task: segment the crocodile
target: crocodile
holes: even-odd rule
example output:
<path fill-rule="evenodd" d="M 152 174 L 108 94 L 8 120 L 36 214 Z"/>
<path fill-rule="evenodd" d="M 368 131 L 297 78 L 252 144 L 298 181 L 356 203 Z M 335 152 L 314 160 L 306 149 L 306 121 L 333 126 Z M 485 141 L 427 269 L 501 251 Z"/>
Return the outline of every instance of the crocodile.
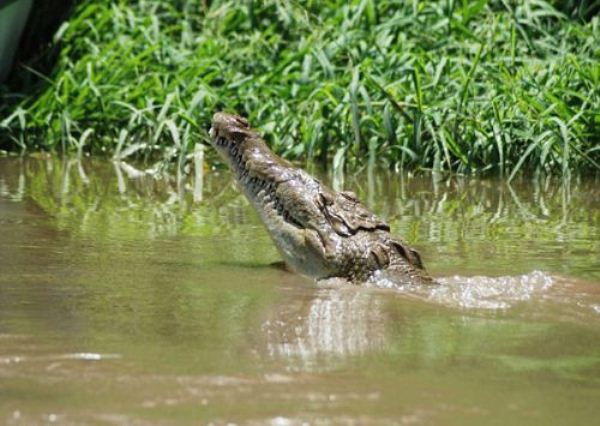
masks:
<path fill-rule="evenodd" d="M 320 280 L 339 279 L 353 283 L 365 283 L 385 280 L 393 285 L 428 284 L 435 282 L 426 272 L 418 252 L 399 239 L 390 235 L 390 226 L 361 203 L 354 193 L 334 191 L 306 172 L 274 154 L 257 131 L 253 130 L 244 117 L 217 111 L 212 120 L 212 126 L 209 132 L 211 144 L 231 169 L 239 187 L 258 213 L 285 263 L 298 273 Z"/>

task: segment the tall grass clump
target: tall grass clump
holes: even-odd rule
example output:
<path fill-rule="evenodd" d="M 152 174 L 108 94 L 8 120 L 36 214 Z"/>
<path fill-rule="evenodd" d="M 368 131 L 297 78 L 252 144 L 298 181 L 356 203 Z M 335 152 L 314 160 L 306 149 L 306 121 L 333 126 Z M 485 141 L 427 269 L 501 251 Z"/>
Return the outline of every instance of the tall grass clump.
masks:
<path fill-rule="evenodd" d="M 588 172 L 600 169 L 600 21 L 597 16 L 584 20 L 562 13 L 550 2 L 538 0 L 418 1 L 295 1 L 287 0 L 249 1 L 152 0 L 120 1 L 81 1 L 68 24 L 61 27 L 54 39 L 63 46 L 53 75 L 43 76 L 42 88 L 21 97 L 4 89 L 0 113 L 0 142 L 4 147 L 53 150 L 106 151 L 120 155 L 163 155 L 183 163 L 196 142 L 205 142 L 212 113 L 222 109 L 246 115 L 266 136 L 273 149 L 288 158 L 356 166 L 369 163 L 467 173 L 488 171 L 513 176 L 520 171 L 557 173 Z M 34 72 L 35 63 L 22 72 Z"/>

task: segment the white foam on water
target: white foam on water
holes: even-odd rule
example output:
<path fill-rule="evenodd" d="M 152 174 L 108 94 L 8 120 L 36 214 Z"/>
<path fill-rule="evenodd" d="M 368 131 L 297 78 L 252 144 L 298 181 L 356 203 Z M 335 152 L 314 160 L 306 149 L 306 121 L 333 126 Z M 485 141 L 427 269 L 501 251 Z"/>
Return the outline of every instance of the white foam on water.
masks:
<path fill-rule="evenodd" d="M 59 358 L 66 359 L 71 359 L 89 361 L 98 361 L 110 359 L 117 359 L 121 358 L 121 354 L 112 354 L 90 353 L 71 353 L 60 356 Z"/>
<path fill-rule="evenodd" d="M 401 293 L 407 296 L 442 304 L 447 306 L 470 309 L 503 310 L 509 308 L 518 302 L 530 300 L 536 295 L 546 292 L 554 285 L 555 281 L 553 277 L 541 271 L 534 271 L 525 275 L 495 277 L 479 276 L 458 276 L 435 278 L 439 285 L 427 285 L 405 284 L 399 285 L 386 278 L 378 279 L 368 283 L 368 285 L 384 289 L 390 289 Z"/>
<path fill-rule="evenodd" d="M 438 278 L 439 286 L 431 287 L 428 299 L 442 304 L 464 308 L 497 310 L 508 309 L 516 303 L 526 301 L 537 295 L 545 292 L 553 286 L 554 280 L 552 276 L 540 271 L 534 271 L 525 275 L 496 277 L 476 276 L 468 277 L 458 276 Z"/>

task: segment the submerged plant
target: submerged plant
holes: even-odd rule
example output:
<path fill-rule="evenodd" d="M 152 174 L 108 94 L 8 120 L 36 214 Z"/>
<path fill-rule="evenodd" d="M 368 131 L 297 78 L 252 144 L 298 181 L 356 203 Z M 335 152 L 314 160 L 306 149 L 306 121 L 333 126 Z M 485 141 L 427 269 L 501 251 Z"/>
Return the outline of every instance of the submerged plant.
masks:
<path fill-rule="evenodd" d="M 600 169 L 600 25 L 597 17 L 585 22 L 568 18 L 546 1 L 412 1 L 299 2 L 284 0 L 257 2 L 140 0 L 127 2 L 81 1 L 70 21 L 54 36 L 63 46 L 57 67 L 41 91 L 19 99 L 6 91 L 0 107 L 0 145 L 10 148 L 117 152 L 118 156 L 161 154 L 183 166 L 195 143 L 206 141 L 210 118 L 216 110 L 224 109 L 247 115 L 255 126 L 262 129 L 273 149 L 286 158 L 352 167 L 373 163 L 465 173 L 492 171 L 511 177 L 523 170 L 569 174 L 571 170 L 588 171 Z"/>

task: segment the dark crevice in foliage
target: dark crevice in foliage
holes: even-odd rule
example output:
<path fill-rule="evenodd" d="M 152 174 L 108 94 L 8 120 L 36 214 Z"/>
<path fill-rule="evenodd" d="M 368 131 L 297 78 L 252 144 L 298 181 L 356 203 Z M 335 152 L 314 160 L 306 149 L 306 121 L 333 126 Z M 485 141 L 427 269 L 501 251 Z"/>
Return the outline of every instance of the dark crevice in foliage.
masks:
<path fill-rule="evenodd" d="M 7 83 L 8 89 L 15 92 L 29 90 L 46 81 L 39 75 L 50 75 L 55 67 L 60 50 L 60 43 L 53 43 L 53 37 L 64 22 L 68 20 L 74 5 L 74 0 L 35 0 L 23 32 L 16 55 L 14 68 Z M 25 66 L 36 71 L 36 73 L 29 72 L 23 67 Z"/>
<path fill-rule="evenodd" d="M 594 17 L 600 15 L 600 0 L 555 0 L 553 2 L 557 9 L 569 16 L 584 21 L 589 21 Z"/>

